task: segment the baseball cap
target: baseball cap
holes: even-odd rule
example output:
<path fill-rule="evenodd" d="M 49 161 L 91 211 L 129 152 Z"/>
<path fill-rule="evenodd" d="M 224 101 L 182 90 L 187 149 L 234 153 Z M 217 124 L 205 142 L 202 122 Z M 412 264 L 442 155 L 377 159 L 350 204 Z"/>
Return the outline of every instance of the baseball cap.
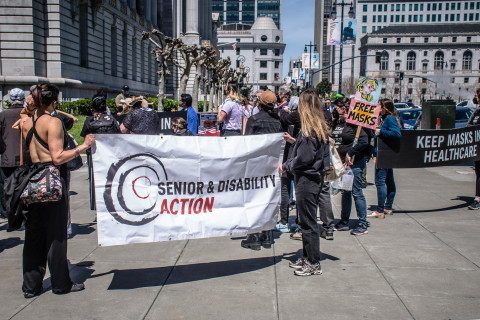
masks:
<path fill-rule="evenodd" d="M 277 98 L 275 94 L 271 91 L 263 91 L 259 96 L 260 103 L 262 104 L 273 108 L 277 102 Z"/>
<path fill-rule="evenodd" d="M 25 99 L 25 95 L 23 90 L 19 88 L 15 88 L 11 90 L 10 90 L 9 94 L 11 102 L 12 101 L 22 101 Z"/>

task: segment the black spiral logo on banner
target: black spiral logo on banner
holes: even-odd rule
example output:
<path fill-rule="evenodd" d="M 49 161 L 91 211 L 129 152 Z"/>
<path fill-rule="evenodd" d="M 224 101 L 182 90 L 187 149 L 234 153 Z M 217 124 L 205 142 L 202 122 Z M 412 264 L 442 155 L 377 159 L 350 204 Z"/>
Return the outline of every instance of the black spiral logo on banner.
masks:
<path fill-rule="evenodd" d="M 124 195 L 126 187 L 130 186 L 125 184 L 126 180 L 131 181 L 132 192 L 138 199 L 147 200 L 150 198 L 151 194 L 142 195 L 136 188 L 136 183 L 142 178 L 151 185 L 157 186 L 162 178 L 168 181 L 168 176 L 162 163 L 157 157 L 150 153 L 141 153 L 129 156 L 111 165 L 108 171 L 106 181 L 104 193 L 104 200 L 107 209 L 114 219 L 123 224 L 138 226 L 147 224 L 157 218 L 160 213 L 150 215 L 156 205 L 156 199 L 151 206 L 140 211 L 135 211 L 129 208 Z M 153 162 L 154 165 L 144 164 L 132 167 L 121 173 L 118 178 L 118 187 L 115 197 L 114 192 L 113 183 L 122 167 L 130 161 L 143 157 L 148 161 Z M 145 175 L 130 177 L 136 170 L 142 168 L 152 171 L 152 175 Z M 121 214 L 116 208 L 114 198 L 116 198 L 118 204 L 123 210 Z M 149 177 L 156 177 L 156 181 L 152 182 Z M 136 217 L 142 219 L 135 220 Z M 124 211 L 125 216 L 121 215 Z M 159 173 L 156 169 L 159 169 Z"/>

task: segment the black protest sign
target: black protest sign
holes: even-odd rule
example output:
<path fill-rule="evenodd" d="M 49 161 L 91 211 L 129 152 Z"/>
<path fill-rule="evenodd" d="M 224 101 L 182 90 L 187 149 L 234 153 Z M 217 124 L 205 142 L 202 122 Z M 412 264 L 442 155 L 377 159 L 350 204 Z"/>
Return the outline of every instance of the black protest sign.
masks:
<path fill-rule="evenodd" d="M 178 117 L 185 118 L 183 119 L 187 120 L 187 111 L 183 110 L 182 111 L 168 112 L 159 112 L 157 113 L 159 120 L 159 133 L 162 134 L 173 134 L 172 125 L 172 119 Z"/>
<path fill-rule="evenodd" d="M 410 168 L 431 167 L 452 165 L 480 160 L 479 152 L 480 136 L 480 125 L 455 129 L 433 130 L 402 130 L 402 138 L 398 140 L 386 139 L 378 138 L 377 168 Z"/>

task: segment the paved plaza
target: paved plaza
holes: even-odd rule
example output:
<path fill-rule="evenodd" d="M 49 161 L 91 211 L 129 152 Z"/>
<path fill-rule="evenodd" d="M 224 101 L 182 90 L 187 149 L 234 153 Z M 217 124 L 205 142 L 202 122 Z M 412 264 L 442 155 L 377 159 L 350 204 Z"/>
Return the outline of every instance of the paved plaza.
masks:
<path fill-rule="evenodd" d="M 395 201 L 395 214 L 384 219 L 372 219 L 368 235 L 356 237 L 346 232 L 335 232 L 335 241 L 321 240 L 323 274 L 319 276 L 296 277 L 287 262 L 299 257 L 302 242 L 289 239 L 289 235 L 277 233 L 274 248 L 257 251 L 240 248 L 241 238 L 230 237 L 106 247 L 98 247 L 94 211 L 89 210 L 87 170 L 83 168 L 72 174 L 71 205 L 74 236 L 69 241 L 68 253 L 72 278 L 78 282 L 85 282 L 86 290 L 61 296 L 52 294 L 48 272 L 44 284 L 44 293 L 30 300 L 24 299 L 21 291 L 23 231 L 7 233 L 5 220 L 0 222 L 0 319 L 103 319 L 263 319 L 480 319 L 480 212 L 466 209 L 474 193 L 474 174 L 471 165 L 438 168 L 396 169 L 397 197 Z M 368 187 L 364 190 L 369 208 L 376 203 L 376 190 L 373 184 L 373 164 L 369 162 Z M 335 217 L 340 215 L 340 195 L 333 197 Z M 357 222 L 353 209 L 351 225 Z"/>

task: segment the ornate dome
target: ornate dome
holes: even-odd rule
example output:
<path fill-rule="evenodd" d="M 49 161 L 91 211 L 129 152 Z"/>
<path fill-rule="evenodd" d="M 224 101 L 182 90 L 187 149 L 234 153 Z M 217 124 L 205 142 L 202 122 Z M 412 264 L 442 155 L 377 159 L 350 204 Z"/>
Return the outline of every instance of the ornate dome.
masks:
<path fill-rule="evenodd" d="M 278 30 L 278 29 L 275 23 L 271 17 L 258 17 L 252 27 L 251 30 Z"/>

